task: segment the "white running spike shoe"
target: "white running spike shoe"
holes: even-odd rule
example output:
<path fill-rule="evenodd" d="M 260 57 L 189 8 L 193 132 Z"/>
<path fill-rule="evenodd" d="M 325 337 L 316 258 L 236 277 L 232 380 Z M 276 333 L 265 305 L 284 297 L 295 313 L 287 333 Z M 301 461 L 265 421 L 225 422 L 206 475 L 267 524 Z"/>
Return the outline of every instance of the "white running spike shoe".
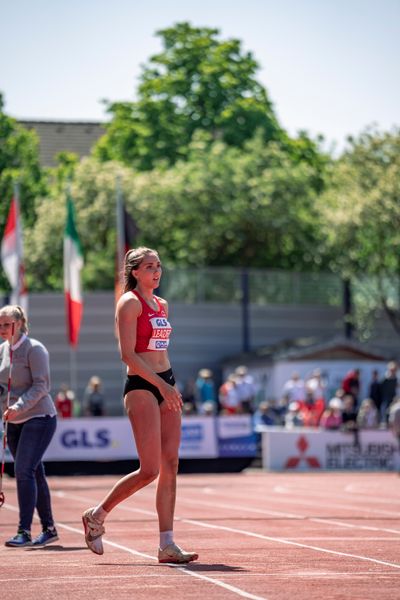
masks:
<path fill-rule="evenodd" d="M 96 508 L 89 508 L 84 512 L 82 516 L 82 520 L 85 532 L 85 540 L 88 547 L 91 551 L 101 556 L 104 552 L 102 541 L 102 536 L 105 532 L 104 524 L 93 517 L 93 512 Z"/>
<path fill-rule="evenodd" d="M 179 564 L 188 563 L 194 561 L 198 559 L 198 554 L 194 552 L 185 552 L 178 546 L 174 543 L 170 543 L 166 548 L 158 550 L 158 563 L 175 563 Z"/>

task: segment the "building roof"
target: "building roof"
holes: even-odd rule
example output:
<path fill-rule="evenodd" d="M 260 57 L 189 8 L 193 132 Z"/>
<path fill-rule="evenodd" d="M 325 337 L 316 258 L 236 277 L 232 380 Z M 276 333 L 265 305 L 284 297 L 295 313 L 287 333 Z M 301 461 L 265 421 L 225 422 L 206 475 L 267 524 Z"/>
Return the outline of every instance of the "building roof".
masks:
<path fill-rule="evenodd" d="M 232 365 L 242 364 L 255 366 L 260 365 L 272 364 L 278 361 L 325 360 L 345 360 L 388 361 L 394 357 L 382 351 L 367 344 L 339 337 L 326 340 L 310 337 L 304 337 L 295 339 L 285 340 L 276 344 L 259 348 L 252 352 L 248 353 L 243 353 L 236 356 L 227 358 L 223 363 L 224 368 Z"/>
<path fill-rule="evenodd" d="M 58 121 L 36 120 L 19 120 L 18 122 L 27 129 L 36 131 L 40 141 L 40 161 L 42 166 L 55 166 L 55 156 L 62 151 L 67 151 L 76 153 L 79 157 L 88 156 L 94 143 L 105 133 L 105 124 L 97 121 Z"/>

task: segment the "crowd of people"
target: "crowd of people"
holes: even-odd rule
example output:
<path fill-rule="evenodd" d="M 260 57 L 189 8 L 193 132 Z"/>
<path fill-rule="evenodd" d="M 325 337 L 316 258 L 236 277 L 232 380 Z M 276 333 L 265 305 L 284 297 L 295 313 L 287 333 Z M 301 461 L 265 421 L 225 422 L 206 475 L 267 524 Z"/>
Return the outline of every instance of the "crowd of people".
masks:
<path fill-rule="evenodd" d="M 398 365 L 391 360 L 387 366 L 384 376 L 380 378 L 378 369 L 372 370 L 367 397 L 361 398 L 360 370 L 356 368 L 347 372 L 334 395 L 330 398 L 326 382 L 320 369 L 314 369 L 308 377 L 302 378 L 298 372 L 293 372 L 283 386 L 281 396 L 277 399 L 265 399 L 265 393 L 261 386 L 257 384 L 246 366 L 239 365 L 218 385 L 213 371 L 208 368 L 201 368 L 195 378 L 188 379 L 184 384 L 178 380 L 177 385 L 182 395 L 183 403 L 183 416 L 198 415 L 204 416 L 253 414 L 254 425 L 283 426 L 287 428 L 298 427 L 319 427 L 332 430 L 339 429 L 353 430 L 360 429 L 386 428 L 389 422 L 389 413 L 398 394 Z M 101 378 L 94 374 L 89 380 L 84 393 L 82 402 L 78 402 L 73 391 L 63 383 L 55 397 L 56 412 L 61 419 L 76 416 L 106 416 L 106 402 Z"/>
<path fill-rule="evenodd" d="M 56 394 L 54 400 L 57 412 L 57 416 L 62 419 L 81 416 L 96 417 L 106 416 L 106 400 L 102 388 L 102 379 L 94 374 L 89 380 L 84 392 L 82 403 L 78 401 L 74 391 L 70 389 L 66 383 L 61 384 L 59 391 Z"/>
<path fill-rule="evenodd" d="M 272 400 L 265 400 L 260 402 L 254 415 L 255 424 L 282 426 L 287 428 L 300 427 L 318 427 L 331 430 L 357 431 L 363 429 L 387 428 L 390 422 L 393 407 L 397 400 L 399 383 L 397 375 L 398 367 L 396 363 L 392 361 L 387 364 L 386 372 L 383 377 L 379 377 L 379 370 L 372 370 L 371 379 L 368 385 L 368 394 L 363 398 L 361 394 L 360 370 L 356 368 L 347 372 L 333 396 L 329 398 L 327 387 L 320 369 L 314 370 L 308 378 L 301 378 L 299 372 L 293 372 L 290 378 L 284 384 L 281 397 L 278 401 Z"/>
<path fill-rule="evenodd" d="M 220 415 L 253 414 L 256 409 L 257 401 L 257 386 L 255 385 L 253 377 L 245 366 L 238 366 L 222 383 L 221 385 L 217 385 L 213 372 L 207 368 L 200 369 L 196 378 L 188 381 L 185 385 L 181 386 L 181 390 L 183 401 L 183 414 L 188 415 L 196 414 L 206 416 Z"/>

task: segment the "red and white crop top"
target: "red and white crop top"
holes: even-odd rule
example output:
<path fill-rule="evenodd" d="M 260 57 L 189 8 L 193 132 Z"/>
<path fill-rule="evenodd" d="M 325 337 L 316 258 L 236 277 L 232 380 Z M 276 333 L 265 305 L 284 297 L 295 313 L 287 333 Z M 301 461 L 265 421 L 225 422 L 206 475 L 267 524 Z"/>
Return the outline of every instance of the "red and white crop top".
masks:
<path fill-rule="evenodd" d="M 139 353 L 153 351 L 162 351 L 167 349 L 169 344 L 169 339 L 172 329 L 163 306 L 160 302 L 158 296 L 153 296 L 158 306 L 158 311 L 152 309 L 136 290 L 132 291 L 142 303 L 142 311 L 137 320 L 137 333 L 135 351 Z"/>

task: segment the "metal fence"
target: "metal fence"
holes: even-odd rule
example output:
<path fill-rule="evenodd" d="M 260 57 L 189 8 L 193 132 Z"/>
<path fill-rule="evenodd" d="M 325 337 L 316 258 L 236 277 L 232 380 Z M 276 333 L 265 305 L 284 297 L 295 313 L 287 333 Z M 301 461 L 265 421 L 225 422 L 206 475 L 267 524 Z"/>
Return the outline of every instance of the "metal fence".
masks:
<path fill-rule="evenodd" d="M 335 306 L 340 306 L 342 302 L 343 292 L 342 280 L 337 275 L 326 273 L 299 273 L 279 270 L 247 269 L 248 293 L 249 302 L 260 305 L 271 304 L 309 304 Z M 210 267 L 189 269 L 179 268 L 164 268 L 162 283 L 162 293 L 171 301 L 177 301 L 190 303 L 205 302 L 239 303 L 243 296 L 243 269 Z"/>

